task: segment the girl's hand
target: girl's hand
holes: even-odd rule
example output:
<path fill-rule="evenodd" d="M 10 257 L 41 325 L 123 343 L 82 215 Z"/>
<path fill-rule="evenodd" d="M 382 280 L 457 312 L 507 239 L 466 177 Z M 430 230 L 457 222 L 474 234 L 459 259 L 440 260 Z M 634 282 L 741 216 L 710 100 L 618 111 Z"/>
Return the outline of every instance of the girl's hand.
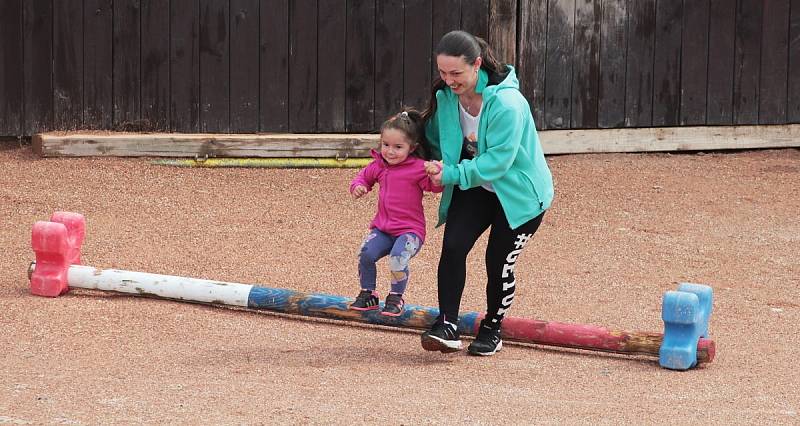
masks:
<path fill-rule="evenodd" d="M 442 172 L 440 169 L 439 172 L 433 175 L 429 175 L 430 178 L 433 184 L 437 186 L 443 186 L 442 183 Z"/>
<path fill-rule="evenodd" d="M 442 162 L 440 161 L 429 161 L 425 162 L 425 170 L 427 174 L 432 176 L 437 174 L 441 172 L 442 168 Z"/>
<path fill-rule="evenodd" d="M 357 185 L 357 186 L 353 188 L 352 193 L 353 199 L 357 199 L 364 195 L 368 192 L 366 187 L 362 185 Z"/>

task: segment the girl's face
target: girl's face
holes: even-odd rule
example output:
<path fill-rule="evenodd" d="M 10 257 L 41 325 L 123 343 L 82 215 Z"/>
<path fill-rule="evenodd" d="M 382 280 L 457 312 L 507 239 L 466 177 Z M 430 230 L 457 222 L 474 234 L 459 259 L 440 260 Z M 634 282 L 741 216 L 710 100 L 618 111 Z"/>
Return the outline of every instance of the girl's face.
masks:
<path fill-rule="evenodd" d="M 437 64 L 440 77 L 451 89 L 457 95 L 461 95 L 465 93 L 474 93 L 478 78 L 478 73 L 482 60 L 481 56 L 476 59 L 474 64 L 468 64 L 463 56 L 450 56 L 443 54 L 437 55 Z"/>
<path fill-rule="evenodd" d="M 383 158 L 389 165 L 395 165 L 404 161 L 412 151 L 411 144 L 405 133 L 401 130 L 389 128 L 384 130 L 381 134 L 380 141 L 381 147 L 380 151 Z"/>

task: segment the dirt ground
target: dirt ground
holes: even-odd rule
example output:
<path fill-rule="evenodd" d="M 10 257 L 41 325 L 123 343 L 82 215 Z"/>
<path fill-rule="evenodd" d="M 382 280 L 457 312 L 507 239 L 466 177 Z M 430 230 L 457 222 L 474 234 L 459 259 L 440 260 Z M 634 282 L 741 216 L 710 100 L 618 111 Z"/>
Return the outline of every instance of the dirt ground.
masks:
<path fill-rule="evenodd" d="M 30 246 L 31 225 L 58 210 L 81 212 L 87 218 L 87 233 L 82 252 L 85 265 L 247 283 L 307 292 L 354 296 L 357 292 L 356 252 L 375 207 L 374 195 L 354 202 L 346 191 L 354 169 L 193 169 L 151 165 L 148 159 L 41 159 L 14 143 L 0 147 L 0 328 L 0 423 L 21 424 L 614 424 L 800 424 L 800 375 L 795 364 L 800 356 L 800 149 L 686 154 L 597 154 L 548 157 L 556 184 L 556 199 L 541 228 L 517 264 L 517 295 L 510 316 L 597 325 L 620 330 L 663 331 L 660 312 L 662 294 L 685 281 L 710 284 L 716 292 L 710 330 L 718 348 L 715 361 L 684 373 L 661 369 L 655 359 L 515 344 L 489 358 L 423 352 L 417 332 L 79 290 L 55 299 L 31 296 L 26 271 L 33 256 Z M 406 302 L 436 307 L 435 274 L 442 232 L 430 224 L 428 241 L 414 261 Z M 481 311 L 484 305 L 483 238 L 472 252 L 462 310 Z M 433 217 L 439 199 L 426 196 L 428 218 Z"/>

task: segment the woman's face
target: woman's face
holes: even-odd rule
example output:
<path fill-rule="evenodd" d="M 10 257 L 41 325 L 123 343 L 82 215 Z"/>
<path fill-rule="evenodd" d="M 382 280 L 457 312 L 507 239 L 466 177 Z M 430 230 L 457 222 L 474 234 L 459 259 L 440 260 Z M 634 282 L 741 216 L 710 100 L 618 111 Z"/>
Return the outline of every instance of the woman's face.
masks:
<path fill-rule="evenodd" d="M 457 95 L 461 95 L 465 93 L 474 93 L 478 78 L 477 72 L 481 64 L 482 58 L 478 57 L 473 64 L 468 64 L 465 60 L 464 56 L 450 56 L 443 54 L 437 55 L 437 64 L 440 77 L 451 89 Z"/>
<path fill-rule="evenodd" d="M 381 148 L 381 155 L 386 162 L 391 165 L 395 165 L 403 162 L 408 157 L 412 150 L 410 142 L 407 136 L 403 131 L 397 129 L 389 128 L 383 131 L 380 138 Z"/>

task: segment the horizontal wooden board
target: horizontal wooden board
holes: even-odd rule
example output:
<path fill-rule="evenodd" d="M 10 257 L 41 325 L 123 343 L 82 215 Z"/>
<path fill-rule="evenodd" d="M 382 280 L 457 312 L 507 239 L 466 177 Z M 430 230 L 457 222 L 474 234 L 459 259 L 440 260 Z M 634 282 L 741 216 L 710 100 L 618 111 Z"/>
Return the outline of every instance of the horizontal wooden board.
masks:
<path fill-rule="evenodd" d="M 369 156 L 369 149 L 377 147 L 379 135 L 375 134 L 227 134 L 126 134 L 46 133 L 33 136 L 33 148 L 35 153 L 44 157 L 117 156 L 122 157 L 188 157 L 192 158 L 235 157 L 276 157 L 349 158 Z"/>
<path fill-rule="evenodd" d="M 33 137 L 34 153 L 46 157 L 112 156 L 127 157 L 250 158 L 368 158 L 370 149 L 377 146 L 379 138 L 378 134 L 195 134 L 146 134 L 118 133 L 96 134 L 59 132 L 38 134 Z M 545 154 L 681 151 L 692 151 L 800 147 L 800 123 L 791 125 L 645 128 L 566 130 L 548 130 L 539 132 Z"/>
<path fill-rule="evenodd" d="M 679 151 L 696 151 L 742 149 L 781 148 L 800 147 L 800 125 L 787 125 L 761 126 L 692 127 L 675 127 L 577 130 L 541 131 L 540 137 L 545 154 L 599 153 Z"/>

